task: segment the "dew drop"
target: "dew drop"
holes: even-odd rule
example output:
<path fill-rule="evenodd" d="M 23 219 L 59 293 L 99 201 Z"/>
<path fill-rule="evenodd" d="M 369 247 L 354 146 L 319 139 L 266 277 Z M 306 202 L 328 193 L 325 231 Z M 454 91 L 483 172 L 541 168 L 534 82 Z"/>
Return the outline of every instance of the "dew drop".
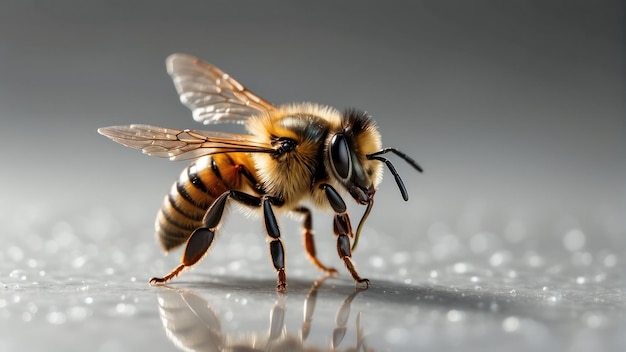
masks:
<path fill-rule="evenodd" d="M 577 251 L 583 248 L 585 244 L 585 236 L 583 232 L 579 229 L 571 229 L 564 235 L 563 240 L 563 244 L 565 248 L 569 251 Z"/>
<path fill-rule="evenodd" d="M 115 311 L 118 315 L 125 316 L 129 317 L 134 315 L 136 311 L 136 309 L 135 305 L 126 303 L 118 303 L 115 308 Z"/>
<path fill-rule="evenodd" d="M 460 262 L 454 264 L 453 269 L 454 272 L 459 274 L 463 274 L 467 272 L 469 267 L 468 264 Z"/>
<path fill-rule="evenodd" d="M 18 262 L 22 260 L 24 256 L 24 254 L 23 250 L 19 247 L 12 245 L 7 248 L 7 252 L 6 252 L 10 259 L 14 261 Z"/>
<path fill-rule="evenodd" d="M 607 254 L 603 261 L 604 266 L 609 267 L 615 267 L 617 263 L 617 256 L 613 254 Z"/>
<path fill-rule="evenodd" d="M 27 276 L 25 271 L 20 269 L 16 269 L 12 271 L 11 271 L 9 275 L 10 278 L 17 279 L 24 281 L 27 280 Z"/>
<path fill-rule="evenodd" d="M 48 313 L 46 317 L 47 321 L 51 324 L 58 325 L 64 324 L 67 320 L 67 316 L 62 312 L 57 311 L 53 311 Z"/>
<path fill-rule="evenodd" d="M 381 268 L 385 266 L 385 263 L 383 258 L 379 256 L 371 256 L 369 260 L 371 266 L 375 268 Z"/>
<path fill-rule="evenodd" d="M 399 345 L 404 343 L 408 340 L 409 336 L 409 334 L 407 330 L 403 328 L 391 328 L 386 332 L 385 337 L 386 341 L 391 344 L 394 345 Z"/>
<path fill-rule="evenodd" d="M 457 310 L 449 310 L 447 314 L 447 319 L 451 322 L 457 322 L 461 321 L 463 317 L 463 313 Z"/>
<path fill-rule="evenodd" d="M 84 307 L 80 306 L 74 306 L 69 309 L 67 314 L 71 321 L 81 321 L 85 319 L 87 317 L 88 313 L 86 309 Z"/>
<path fill-rule="evenodd" d="M 504 331 L 509 332 L 513 332 L 517 330 L 518 330 L 520 323 L 519 319 L 516 317 L 512 316 L 504 319 L 502 323 L 502 327 Z"/>

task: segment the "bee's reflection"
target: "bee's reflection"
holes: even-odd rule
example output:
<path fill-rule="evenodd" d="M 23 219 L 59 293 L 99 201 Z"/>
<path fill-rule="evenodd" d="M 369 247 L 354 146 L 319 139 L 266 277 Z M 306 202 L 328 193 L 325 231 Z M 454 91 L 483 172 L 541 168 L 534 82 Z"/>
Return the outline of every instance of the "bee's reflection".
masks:
<path fill-rule="evenodd" d="M 279 294 L 270 311 L 269 327 L 267 332 L 238 332 L 234 334 L 225 333 L 222 329 L 220 318 L 207 301 L 190 290 L 176 289 L 165 287 L 159 291 L 158 299 L 160 316 L 168 338 L 179 348 L 186 351 L 310 351 L 338 350 L 348 329 L 351 302 L 362 290 L 357 288 L 349 295 L 345 299 L 336 312 L 335 325 L 330 348 L 313 347 L 306 343 L 313 321 L 314 312 L 319 288 L 323 283 L 325 279 L 320 279 L 312 285 L 304 301 L 304 317 L 298 336 L 288 332 L 285 326 L 286 305 L 287 295 Z M 372 351 L 366 345 L 361 325 L 361 317 L 359 312 L 355 319 L 356 345 L 345 348 L 346 351 Z M 245 321 L 245 316 L 239 318 Z"/>

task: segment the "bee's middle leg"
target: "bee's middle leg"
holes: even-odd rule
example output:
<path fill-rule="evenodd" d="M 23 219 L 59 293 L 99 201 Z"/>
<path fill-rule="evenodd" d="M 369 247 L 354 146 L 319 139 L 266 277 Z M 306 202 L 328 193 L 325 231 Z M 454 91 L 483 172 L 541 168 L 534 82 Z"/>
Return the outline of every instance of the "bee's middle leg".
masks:
<path fill-rule="evenodd" d="M 329 275 L 333 275 L 337 274 L 337 270 L 335 268 L 329 267 L 320 262 L 317 257 L 312 226 L 312 217 L 311 212 L 308 208 L 304 207 L 299 207 L 293 210 L 303 215 L 304 217 L 303 224 L 304 244 L 306 252 L 308 258 L 316 267 L 324 272 Z"/>

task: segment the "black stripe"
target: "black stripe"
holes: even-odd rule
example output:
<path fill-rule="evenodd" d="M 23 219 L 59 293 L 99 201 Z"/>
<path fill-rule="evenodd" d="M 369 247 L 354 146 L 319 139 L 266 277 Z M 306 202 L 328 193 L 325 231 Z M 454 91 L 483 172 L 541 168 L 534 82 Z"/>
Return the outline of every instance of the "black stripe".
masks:
<path fill-rule="evenodd" d="M 161 234 L 161 237 L 181 239 L 185 239 L 192 233 L 189 230 L 176 226 L 176 224 L 170 223 L 166 218 L 162 218 L 159 222 L 159 230 Z"/>
<path fill-rule="evenodd" d="M 209 193 L 205 185 L 202 180 L 198 174 L 197 167 L 198 166 L 194 163 L 187 168 L 187 172 L 189 180 L 193 184 L 195 188 L 205 193 Z"/>
<path fill-rule="evenodd" d="M 215 176 L 221 181 L 223 181 L 223 179 L 220 171 L 214 158 L 211 158 L 211 168 Z"/>
<path fill-rule="evenodd" d="M 162 246 L 169 250 L 178 246 L 184 243 L 188 238 L 191 234 L 191 231 L 184 230 L 177 227 L 169 223 L 164 219 L 159 220 L 159 228 L 158 235 Z"/>
<path fill-rule="evenodd" d="M 180 178 L 176 184 L 177 191 L 181 197 L 182 197 L 189 202 L 195 206 L 200 209 L 202 209 L 202 208 L 191 196 L 187 191 L 186 188 L 185 184 L 181 182 Z"/>
<path fill-rule="evenodd" d="M 177 204 L 173 194 L 170 192 L 168 195 L 168 200 L 172 208 L 184 216 L 195 221 L 200 221 L 202 220 L 204 216 L 204 212 L 202 212 L 194 214 L 190 214 L 185 211 Z"/>
<path fill-rule="evenodd" d="M 190 232 L 189 233 L 194 230 L 198 227 L 196 224 L 191 223 L 185 224 L 178 221 L 173 217 L 172 217 L 170 213 L 166 211 L 162 211 L 163 218 L 170 224 L 176 227 L 182 229 L 187 230 Z"/>

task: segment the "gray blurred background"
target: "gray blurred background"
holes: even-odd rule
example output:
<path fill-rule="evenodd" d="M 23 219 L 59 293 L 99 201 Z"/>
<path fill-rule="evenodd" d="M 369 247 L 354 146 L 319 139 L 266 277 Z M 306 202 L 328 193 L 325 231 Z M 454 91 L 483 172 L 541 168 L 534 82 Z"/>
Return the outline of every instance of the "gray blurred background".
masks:
<path fill-rule="evenodd" d="M 366 226 L 355 262 L 375 284 L 355 300 L 354 312 L 364 311 L 364 325 L 380 335 L 371 339 L 394 350 L 442 350 L 449 346 L 482 352 L 493 340 L 516 350 L 586 350 L 624 350 L 625 307 L 623 259 L 626 247 L 625 7 L 618 1 L 343 1 L 339 2 L 183 1 L 20 1 L 0 2 L 0 145 L 3 155 L 0 177 L 0 234 L 5 242 L 0 248 L 0 331 L 0 350 L 48 350 L 52 342 L 60 350 L 169 350 L 157 310 L 157 290 L 147 286 L 147 278 L 175 267 L 178 254 L 163 258 L 152 238 L 152 226 L 160 201 L 186 164 L 148 157 L 98 136 L 96 128 L 136 122 L 177 128 L 202 128 L 179 102 L 163 60 L 173 52 L 191 53 L 218 66 L 259 95 L 276 104 L 304 101 L 366 109 L 376 118 L 385 144 L 406 151 L 426 169 L 422 175 L 392 156 L 411 196 L 405 204 L 388 172 L 377 195 L 377 204 Z M 224 320 L 231 332 L 250 325 L 265 331 L 266 314 L 275 299 L 273 288 L 275 277 L 267 260 L 259 223 L 231 215 L 223 232 L 242 235 L 222 237 L 207 261 L 176 281 L 174 286 L 190 286 L 242 320 Z M 302 255 L 297 222 L 282 221 L 291 277 L 289 302 L 292 322 L 300 320 L 302 301 L 317 274 Z M 323 289 L 322 328 L 332 332 L 334 311 L 352 290 L 352 281 L 343 273 Z M 314 215 L 321 260 L 338 266 L 328 216 Z M 209 128 L 243 133 L 241 125 L 215 125 Z M 355 219 L 363 210 L 353 206 Z"/>
<path fill-rule="evenodd" d="M 370 112 L 378 121 L 385 145 L 397 147 L 411 154 L 427 171 L 419 176 L 399 161 L 395 162 L 410 190 L 410 207 L 424 203 L 423 209 L 445 216 L 462 210 L 468 204 L 491 204 L 500 209 L 533 209 L 540 207 L 575 212 L 604 213 L 625 208 L 626 120 L 623 109 L 624 47 L 623 9 L 617 1 L 513 1 L 293 2 L 206 1 L 130 3 L 123 1 L 17 1 L 0 3 L 0 141 L 4 154 L 1 178 L 3 200 L 82 207 L 119 201 L 157 207 L 162 196 L 184 164 L 148 158 L 112 143 L 95 132 L 98 127 L 118 124 L 145 123 L 180 128 L 197 128 L 189 113 L 179 102 L 163 64 L 166 56 L 177 51 L 193 54 L 217 65 L 255 92 L 276 104 L 308 100 L 338 107 L 360 107 Z M 392 179 L 383 183 L 380 198 L 404 207 Z M 241 131 L 239 126 L 209 126 L 218 129 Z"/>

